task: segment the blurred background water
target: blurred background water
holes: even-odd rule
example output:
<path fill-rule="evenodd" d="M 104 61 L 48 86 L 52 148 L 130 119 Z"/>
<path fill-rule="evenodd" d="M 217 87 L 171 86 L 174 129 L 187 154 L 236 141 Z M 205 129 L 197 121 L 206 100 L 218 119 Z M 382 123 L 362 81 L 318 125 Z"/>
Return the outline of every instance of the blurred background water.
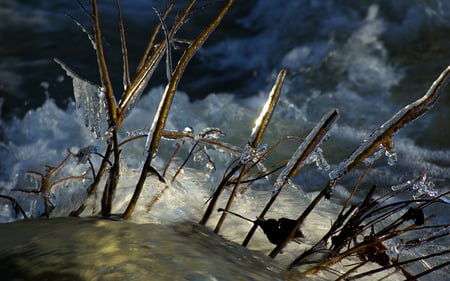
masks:
<path fill-rule="evenodd" d="M 197 132 L 206 127 L 219 127 L 228 134 L 224 141 L 244 146 L 253 123 L 279 70 L 286 67 L 288 75 L 278 107 L 264 141 L 270 145 L 285 135 L 305 136 L 324 114 L 334 107 L 340 108 L 341 116 L 329 139 L 322 147 L 326 158 L 332 167 L 336 167 L 372 131 L 405 105 L 421 97 L 444 68 L 450 64 L 450 2 L 445 0 L 377 1 L 252 0 L 237 1 L 223 22 L 190 64 L 181 82 L 167 127 L 177 131 L 191 125 Z M 99 81 L 95 55 L 86 36 L 65 13 L 75 17 L 88 28 L 91 24 L 76 1 L 24 1 L 4 0 L 0 4 L 0 96 L 2 102 L 0 125 L 0 189 L 3 193 L 32 182 L 24 177 L 26 170 L 42 170 L 43 165 L 60 161 L 69 147 L 79 148 L 89 145 L 105 145 L 90 134 L 74 109 L 72 83 L 52 58 L 59 58 L 81 76 L 95 83 Z M 394 141 L 399 160 L 394 167 L 386 167 L 385 162 L 375 166 L 366 180 L 368 186 L 375 184 L 388 188 L 426 173 L 440 192 L 448 190 L 450 182 L 450 90 L 446 89 L 438 102 L 431 111 L 396 135 Z M 155 6 L 163 11 L 167 1 L 134 0 L 122 2 L 131 66 L 133 70 L 158 19 L 150 7 Z M 198 202 L 209 196 L 210 190 L 197 190 L 202 186 L 214 187 L 231 158 L 219 156 L 217 166 L 223 166 L 212 177 L 199 170 L 190 171 L 205 181 L 197 182 L 192 175 L 190 184 L 199 194 L 188 200 L 174 196 L 169 198 L 188 207 L 157 214 L 157 223 L 181 218 L 196 222 L 201 213 Z M 115 4 L 101 0 L 100 12 L 105 48 L 116 95 L 120 97 L 122 64 Z M 284 198 L 289 204 L 274 211 L 280 216 L 294 217 L 298 214 L 292 206 L 321 189 L 328 179 L 328 172 L 305 166 L 303 173 L 294 179 L 297 189 Z M 162 64 L 149 86 L 150 96 L 144 98 L 124 125 L 124 130 L 133 130 L 148 126 L 166 78 Z M 221 7 L 221 2 L 199 1 L 198 8 L 179 33 L 180 38 L 194 38 Z M 127 161 L 129 170 L 122 184 L 130 190 L 135 169 L 141 164 L 143 144 L 137 142 L 122 154 L 132 156 Z M 24 196 L 26 211 L 34 215 L 40 211 L 39 203 Z M 267 198 L 255 205 L 245 201 L 249 218 L 262 208 Z M 336 196 L 345 198 L 352 180 L 336 187 Z M 227 233 L 230 240 L 240 240 L 246 226 Z M 440 221 L 446 221 L 448 214 L 443 210 L 433 209 Z M 56 198 L 70 205 L 73 198 L 60 199 L 66 190 L 56 191 Z M 56 209 L 54 216 L 66 215 L 70 207 Z M 9 211 L 2 210 L 2 221 L 13 220 Z M 323 220 L 333 208 L 323 207 L 321 216 Z M 288 148 L 279 150 L 280 158 L 289 156 Z M 176 8 L 182 8 L 188 1 L 176 1 Z M 182 52 L 174 50 L 175 58 Z M 166 23 L 170 26 L 173 21 L 171 17 Z M 90 1 L 80 1 L 88 6 Z"/>

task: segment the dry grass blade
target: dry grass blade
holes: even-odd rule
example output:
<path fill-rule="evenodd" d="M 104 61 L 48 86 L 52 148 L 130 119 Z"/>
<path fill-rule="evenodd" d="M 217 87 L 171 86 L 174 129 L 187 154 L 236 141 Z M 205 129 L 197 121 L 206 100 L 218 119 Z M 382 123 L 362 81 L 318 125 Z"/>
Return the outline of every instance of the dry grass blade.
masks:
<path fill-rule="evenodd" d="M 277 182 L 282 185 L 274 187 L 278 189 L 271 199 L 276 197 L 280 192 L 281 190 L 296 173 L 310 155 L 313 153 L 323 140 L 333 125 L 337 120 L 339 116 L 339 112 L 337 109 L 333 109 L 325 115 L 317 125 L 313 129 L 302 144 L 295 153 L 287 165 L 284 171 L 282 171 Z M 309 207 L 313 206 L 313 202 L 296 221 L 296 226 L 292 228 L 289 234 L 284 241 L 275 247 L 268 256 L 275 257 L 296 234 L 304 219 L 307 216 Z M 298 157 L 297 159 L 293 157 Z"/>
<path fill-rule="evenodd" d="M 108 130 L 111 134 L 112 148 L 114 156 L 114 163 L 109 173 L 109 177 L 103 193 L 102 206 L 102 215 L 109 216 L 116 187 L 117 187 L 118 179 L 120 172 L 119 150 L 118 145 L 117 132 L 118 128 L 117 108 L 116 101 L 114 96 L 112 84 L 110 80 L 108 69 L 103 48 L 101 30 L 99 20 L 97 1 L 93 0 L 92 2 L 94 30 L 96 47 L 96 51 L 101 80 L 105 95 L 107 108 L 108 124 Z"/>
<path fill-rule="evenodd" d="M 130 85 L 130 78 L 129 69 L 128 54 L 126 41 L 125 32 L 123 21 L 121 8 L 120 4 L 120 0 L 116 0 L 116 4 L 118 13 L 119 23 L 119 27 L 121 43 L 122 54 L 123 64 L 123 87 L 125 91 Z"/>
<path fill-rule="evenodd" d="M 166 48 L 166 75 L 169 83 L 170 81 L 172 76 L 173 70 L 172 64 L 171 47 L 171 42 L 172 38 L 169 36 L 169 32 L 167 27 L 163 19 L 161 14 L 157 8 L 153 7 L 154 10 L 157 15 L 159 20 L 161 23 L 162 28 L 165 38 Z"/>

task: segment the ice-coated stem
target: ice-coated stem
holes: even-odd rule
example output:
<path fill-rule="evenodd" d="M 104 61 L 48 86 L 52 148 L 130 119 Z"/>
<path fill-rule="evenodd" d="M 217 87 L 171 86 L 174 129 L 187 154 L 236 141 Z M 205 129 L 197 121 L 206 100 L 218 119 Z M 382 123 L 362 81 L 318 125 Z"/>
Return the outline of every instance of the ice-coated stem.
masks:
<path fill-rule="evenodd" d="M 284 68 L 279 73 L 276 81 L 264 106 L 261 111 L 259 116 L 255 122 L 255 126 L 253 129 L 248 143 L 252 149 L 256 150 L 262 138 L 263 134 L 269 123 L 272 115 L 274 111 L 281 92 L 282 86 L 286 76 L 287 72 Z M 234 186 L 225 208 L 214 230 L 214 232 L 218 233 L 224 221 L 237 193 L 239 185 L 243 176 L 247 171 L 247 163 L 245 163 L 242 168 L 240 173 Z M 208 207 L 211 211 L 214 207 L 217 199 L 213 198 L 210 203 Z"/>
<path fill-rule="evenodd" d="M 330 179 L 334 180 L 338 179 L 358 165 L 368 157 L 374 153 L 380 145 L 384 145 L 392 142 L 392 135 L 408 123 L 419 117 L 432 108 L 434 104 L 438 99 L 441 93 L 450 79 L 450 66 L 446 68 L 434 82 L 424 96 L 414 102 L 409 104 L 400 110 L 371 134 L 368 139 L 361 143 L 357 149 L 353 151 L 347 159 L 340 164 L 337 170 L 330 173 Z"/>

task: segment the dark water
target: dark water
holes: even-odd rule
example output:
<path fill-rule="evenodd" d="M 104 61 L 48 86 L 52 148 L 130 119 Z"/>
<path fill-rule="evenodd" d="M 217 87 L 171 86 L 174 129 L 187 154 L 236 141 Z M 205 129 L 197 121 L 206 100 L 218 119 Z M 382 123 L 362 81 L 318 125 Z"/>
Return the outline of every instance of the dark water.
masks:
<path fill-rule="evenodd" d="M 4 99 L 2 118 L 9 119 L 14 116 L 23 116 L 28 110 L 42 105 L 49 94 L 61 107 L 66 107 L 73 94 L 70 81 L 64 79 L 64 72 L 53 62 L 53 58 L 59 58 L 88 80 L 98 83 L 99 79 L 95 54 L 87 37 L 67 14 L 74 17 L 91 31 L 91 23 L 76 1 L 59 0 L 53 1 L 2 1 L 0 8 L 1 21 L 0 26 L 0 97 Z M 158 17 L 151 7 L 156 7 L 163 13 L 168 1 L 159 1 L 137 0 L 135 1 L 123 1 L 123 14 L 129 52 L 130 69 L 134 69 L 144 50 Z M 118 96 L 121 88 L 122 66 L 117 10 L 113 2 L 109 3 L 99 1 L 99 6 L 105 49 L 112 79 Z M 245 73 L 240 77 L 233 77 L 231 81 L 217 81 L 214 76 L 220 73 L 210 74 L 204 62 L 194 59 L 179 88 L 189 92 L 193 99 L 203 97 L 213 91 L 235 92 L 245 80 Z M 228 37 L 248 36 L 249 32 L 244 30 L 237 24 L 236 20 L 248 14 L 250 8 L 255 1 L 247 1 L 236 4 L 218 30 L 209 40 L 209 45 Z M 192 39 L 200 32 L 208 21 L 212 19 L 222 5 L 220 1 L 214 2 L 200 1 L 198 6 L 184 28 L 179 33 L 180 38 Z M 150 84 L 153 88 L 166 82 L 163 65 Z M 176 1 L 175 11 L 180 11 L 188 1 Z M 91 4 L 87 1 L 81 1 L 89 10 Z M 167 20 L 168 27 L 174 21 L 173 17 Z M 181 51 L 175 51 L 175 56 L 180 55 Z M 48 86 L 48 95 L 44 88 Z"/>
<path fill-rule="evenodd" d="M 403 77 L 394 83 L 387 82 L 385 87 L 391 94 L 386 102 L 395 103 L 400 107 L 421 95 L 449 62 L 450 52 L 448 2 L 438 0 L 395 3 L 380 0 L 375 2 L 359 1 L 300 1 L 293 3 L 282 1 L 275 4 L 271 1 L 238 1 L 201 52 L 193 60 L 180 84 L 180 89 L 186 92 L 191 99 L 198 99 L 214 92 L 227 92 L 239 96 L 250 96 L 268 88 L 274 72 L 286 65 L 282 60 L 294 47 L 309 46 L 315 50 L 301 63 L 287 69 L 296 89 L 296 95 L 310 95 L 311 91 L 335 91 L 343 79 L 347 79 L 349 68 L 338 61 L 343 57 L 342 52 L 335 52 L 335 47 L 346 48 L 353 33 L 364 24 L 370 5 L 376 6 L 381 28 L 376 40 L 363 43 L 372 55 L 382 57 Z M 1 116 L 5 119 L 24 115 L 28 110 L 42 105 L 48 95 L 64 109 L 71 100 L 72 94 L 71 83 L 52 59 L 58 57 L 83 77 L 94 82 L 99 82 L 95 56 L 87 37 L 66 14 L 71 14 L 90 30 L 90 20 L 75 1 L 12 1 L 2 1 L 0 8 L 2 20 L 0 24 L 0 96 L 3 101 Z M 131 3 L 124 2 L 123 7 L 130 58 L 131 69 L 133 69 L 142 53 L 157 18 L 151 7 L 155 6 L 163 11 L 167 4 L 165 0 L 157 1 L 138 0 Z M 122 65 L 115 4 L 108 3 L 99 3 L 104 42 L 113 83 L 118 97 L 121 91 Z M 415 133 L 416 141 L 437 147 L 450 147 L 447 117 L 450 112 L 450 96 L 447 90 L 437 106 L 439 113 L 432 115 L 430 122 L 436 130 L 428 129 L 421 134 Z M 192 16 L 178 36 L 182 38 L 194 38 L 222 5 L 221 1 L 210 3 L 201 0 Z M 355 88 L 361 95 L 379 95 L 379 81 L 370 86 L 370 77 L 359 82 L 368 86 Z M 149 86 L 153 87 L 165 83 L 164 66 L 161 66 Z M 187 1 L 177 1 L 175 10 L 182 8 Z M 173 17 L 167 20 L 168 26 L 173 21 Z M 81 2 L 89 8 L 89 1 Z M 175 56 L 180 55 L 180 51 L 174 51 Z M 355 51 L 354 58 L 361 56 Z"/>

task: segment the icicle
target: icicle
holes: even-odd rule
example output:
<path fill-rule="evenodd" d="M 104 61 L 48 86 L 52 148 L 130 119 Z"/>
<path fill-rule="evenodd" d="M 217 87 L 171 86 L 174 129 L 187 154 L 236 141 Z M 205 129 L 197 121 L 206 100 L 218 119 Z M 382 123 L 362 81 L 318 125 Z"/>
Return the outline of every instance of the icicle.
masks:
<path fill-rule="evenodd" d="M 379 144 L 376 150 L 369 156 L 365 158 L 362 162 L 368 165 L 372 164 L 379 159 L 384 155 L 387 159 L 387 165 L 391 166 L 395 165 L 397 161 L 397 155 L 393 147 L 387 148 L 384 144 Z M 337 169 L 332 170 L 329 174 L 329 179 L 335 179 L 341 177 L 346 171 L 349 165 L 351 165 L 355 158 L 348 158 L 344 161 L 339 164 Z M 364 140 L 362 145 L 359 147 L 364 147 L 369 140 Z"/>
<path fill-rule="evenodd" d="M 101 87 L 81 78 L 73 71 L 69 67 L 59 60 L 55 58 L 55 62 L 61 66 L 68 76 L 72 78 L 73 87 L 74 95 L 75 100 L 77 109 L 82 109 L 84 118 L 85 126 L 90 128 L 97 138 L 101 137 L 101 126 L 102 114 L 104 106 L 104 92 Z"/>
<path fill-rule="evenodd" d="M 198 150 L 198 151 L 194 153 L 194 155 L 193 159 L 195 162 L 204 163 L 206 160 L 204 149 L 202 149 Z"/>
<path fill-rule="evenodd" d="M 38 190 L 42 187 L 41 186 L 42 175 L 38 174 L 40 173 L 32 172 L 27 172 L 26 171 L 25 176 L 34 186 L 34 188 L 32 189 Z"/>
<path fill-rule="evenodd" d="M 397 155 L 393 148 L 389 150 L 387 149 L 386 148 L 385 155 L 387 158 L 387 164 L 390 166 L 394 166 L 397 162 Z"/>
<path fill-rule="evenodd" d="M 402 190 L 407 188 L 412 185 L 413 181 L 409 180 L 404 183 L 398 185 L 392 186 L 391 185 L 391 190 L 396 191 Z"/>
<path fill-rule="evenodd" d="M 281 177 L 279 176 L 275 182 L 273 186 L 272 195 L 273 196 L 274 196 L 279 193 L 280 189 L 284 186 L 289 186 L 293 185 L 291 179 L 285 179 L 285 177 Z"/>

